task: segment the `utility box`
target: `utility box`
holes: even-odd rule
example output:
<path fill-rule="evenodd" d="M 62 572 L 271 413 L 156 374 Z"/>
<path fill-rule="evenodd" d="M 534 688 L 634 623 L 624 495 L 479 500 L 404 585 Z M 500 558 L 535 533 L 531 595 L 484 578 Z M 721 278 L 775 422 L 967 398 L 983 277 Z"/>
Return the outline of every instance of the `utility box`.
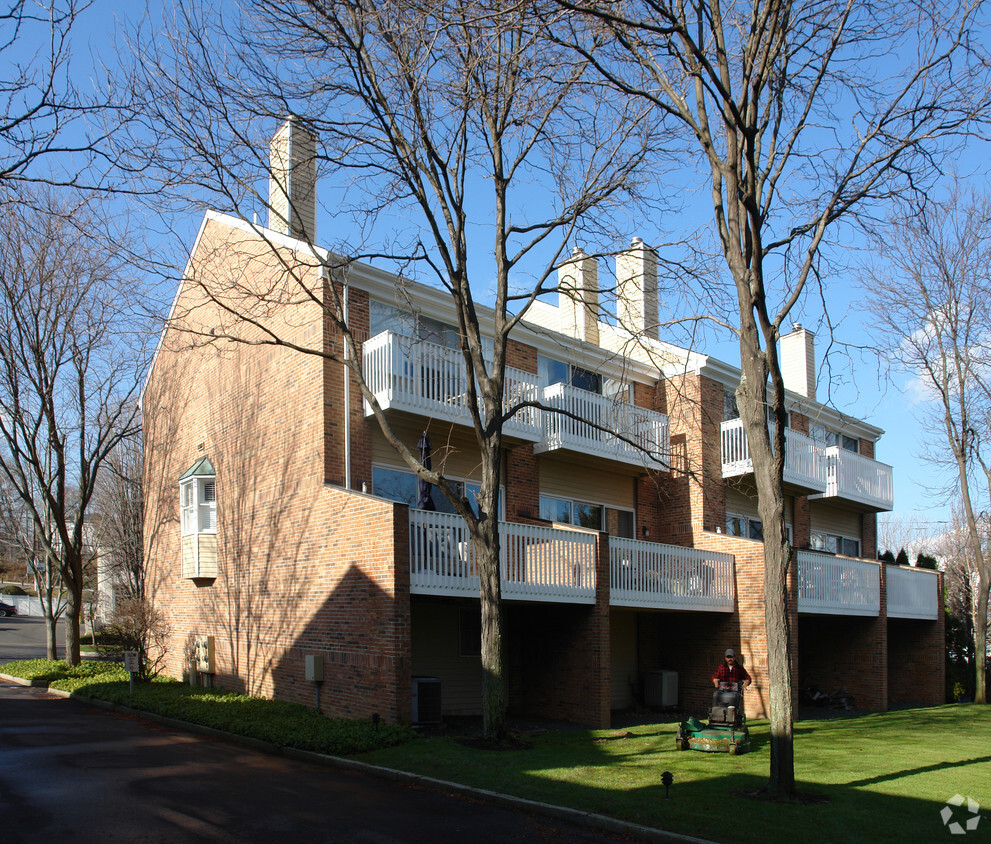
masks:
<path fill-rule="evenodd" d="M 421 725 L 442 723 L 441 682 L 439 678 L 418 676 L 412 678 L 412 711 L 411 715 L 412 723 Z"/>
<path fill-rule="evenodd" d="M 663 708 L 676 707 L 678 703 L 678 675 L 676 671 L 668 670 L 656 670 L 643 673 L 644 706 L 655 708 Z"/>
<path fill-rule="evenodd" d="M 204 674 L 215 674 L 215 637 L 206 635 L 196 635 L 194 642 L 194 659 L 197 672 Z"/>
<path fill-rule="evenodd" d="M 307 681 L 322 682 L 324 678 L 324 660 L 322 655 L 305 655 L 305 678 Z"/>

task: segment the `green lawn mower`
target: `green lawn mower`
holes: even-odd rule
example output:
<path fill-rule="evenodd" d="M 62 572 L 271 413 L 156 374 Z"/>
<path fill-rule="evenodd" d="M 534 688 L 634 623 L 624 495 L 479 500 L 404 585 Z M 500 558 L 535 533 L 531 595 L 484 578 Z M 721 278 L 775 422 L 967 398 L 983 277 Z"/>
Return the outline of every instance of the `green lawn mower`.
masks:
<path fill-rule="evenodd" d="M 750 748 L 749 732 L 746 726 L 746 717 L 744 711 L 742 689 L 738 683 L 724 681 L 714 690 L 712 706 L 709 711 L 709 722 L 707 726 L 693 716 L 681 723 L 676 738 L 676 747 L 680 750 L 690 749 L 705 752 L 724 752 L 732 755 L 746 753 Z"/>

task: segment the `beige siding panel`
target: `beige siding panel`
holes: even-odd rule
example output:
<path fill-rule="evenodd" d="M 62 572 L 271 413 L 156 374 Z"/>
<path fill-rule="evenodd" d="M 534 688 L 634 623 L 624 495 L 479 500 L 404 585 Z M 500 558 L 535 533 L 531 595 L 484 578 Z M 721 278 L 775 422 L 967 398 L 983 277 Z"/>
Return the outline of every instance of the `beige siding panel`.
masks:
<path fill-rule="evenodd" d="M 217 539 L 215 534 L 201 534 L 199 537 L 199 568 L 198 577 L 203 578 L 216 578 L 218 574 Z"/>
<path fill-rule="evenodd" d="M 833 534 L 837 534 L 852 538 L 860 538 L 862 531 L 862 518 L 859 513 L 819 502 L 813 500 L 810 514 L 811 530 Z"/>
<path fill-rule="evenodd" d="M 725 491 L 726 508 L 726 512 L 759 519 L 758 508 L 757 496 L 751 497 L 737 489 L 728 486 Z"/>
<path fill-rule="evenodd" d="M 545 460 L 540 462 L 540 493 L 553 496 L 606 505 L 617 508 L 634 509 L 634 495 L 635 479 L 628 476 L 620 475 L 583 466 L 579 468 L 562 462 Z"/>
<path fill-rule="evenodd" d="M 190 535 L 181 538 L 181 578 L 191 578 L 196 575 L 195 568 L 195 536 Z"/>
<path fill-rule="evenodd" d="M 482 676 L 480 657 L 462 657 L 459 653 L 459 609 L 464 607 L 478 611 L 478 606 L 453 602 L 417 601 L 413 600 L 411 608 L 412 649 L 412 675 L 436 677 L 441 680 L 442 710 L 444 715 L 477 715 L 481 710 Z"/>
<path fill-rule="evenodd" d="M 398 437 L 415 453 L 417 444 L 424 429 L 428 431 L 433 449 L 432 461 L 434 470 L 442 470 L 452 477 L 479 481 L 481 477 L 477 448 L 473 448 L 469 432 L 455 429 L 444 423 L 430 423 L 426 419 L 422 425 L 396 420 L 393 424 L 393 428 Z M 384 437 L 378 424 L 373 421 L 372 436 L 372 463 L 409 471 L 402 459 Z"/>
<path fill-rule="evenodd" d="M 610 619 L 611 680 L 611 709 L 626 709 L 635 705 L 634 688 L 637 681 L 637 617 L 635 612 L 621 611 L 612 611 Z"/>

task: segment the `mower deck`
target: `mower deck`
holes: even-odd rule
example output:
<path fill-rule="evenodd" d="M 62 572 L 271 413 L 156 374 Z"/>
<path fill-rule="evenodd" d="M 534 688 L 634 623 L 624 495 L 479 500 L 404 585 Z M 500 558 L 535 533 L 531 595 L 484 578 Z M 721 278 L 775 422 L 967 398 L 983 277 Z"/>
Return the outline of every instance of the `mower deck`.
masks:
<path fill-rule="evenodd" d="M 705 728 L 695 731 L 688 731 L 683 727 L 679 731 L 676 740 L 678 748 L 682 750 L 690 749 L 705 752 L 722 752 L 734 755 L 748 752 L 750 748 L 749 734 L 746 728 L 741 730 L 729 729 Z"/>

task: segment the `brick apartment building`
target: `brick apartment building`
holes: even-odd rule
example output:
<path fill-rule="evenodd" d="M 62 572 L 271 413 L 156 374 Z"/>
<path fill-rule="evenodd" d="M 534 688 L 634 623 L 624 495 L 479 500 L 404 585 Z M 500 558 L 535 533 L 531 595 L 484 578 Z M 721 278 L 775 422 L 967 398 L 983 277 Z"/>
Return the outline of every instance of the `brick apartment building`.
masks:
<path fill-rule="evenodd" d="M 478 584 L 466 527 L 435 490 L 436 512 L 417 510 L 417 482 L 384 437 L 342 364 L 292 348 L 344 348 L 322 308 L 321 252 L 302 235 L 315 229 L 315 181 L 311 167 L 286 165 L 295 127 L 288 122 L 273 139 L 272 217 L 267 230 L 215 212 L 205 215 L 144 391 L 147 594 L 171 622 L 168 671 L 235 689 L 313 704 L 334 715 L 408 720 L 428 717 L 438 701 L 444 715 L 478 714 L 481 697 Z M 506 658 L 511 711 L 608 727 L 612 711 L 646 704 L 705 710 L 711 673 L 726 646 L 734 646 L 756 682 L 746 700 L 752 718 L 766 714 L 768 687 L 763 605 L 763 548 L 752 466 L 733 400 L 739 369 L 658 340 L 656 263 L 651 251 L 636 239 L 616 261 L 620 321 L 638 335 L 596 318 L 598 261 L 576 251 L 560 273 L 586 301 L 536 302 L 513 336 L 508 388 L 623 433 L 622 439 L 568 416 L 532 409 L 507 423 L 501 512 Z M 876 513 L 893 507 L 893 470 L 874 458 L 880 430 L 815 401 L 814 337 L 799 326 L 780 343 L 789 398 L 785 505 L 796 559 L 790 582 L 795 687 L 847 688 L 860 708 L 880 710 L 903 703 L 943 702 L 943 630 L 939 574 L 876 562 Z M 367 382 L 410 450 L 427 431 L 435 463 L 469 495 L 479 478 L 450 301 L 435 289 L 399 280 L 370 266 L 350 264 L 345 271 L 347 309 Z M 234 324 L 222 301 L 251 306 L 251 321 Z M 283 346 L 224 341 L 235 329 L 245 339 L 280 336 Z M 294 272 L 315 295 L 298 297 L 286 279 Z M 324 676 L 319 688 L 307 676 L 307 658 Z"/>

